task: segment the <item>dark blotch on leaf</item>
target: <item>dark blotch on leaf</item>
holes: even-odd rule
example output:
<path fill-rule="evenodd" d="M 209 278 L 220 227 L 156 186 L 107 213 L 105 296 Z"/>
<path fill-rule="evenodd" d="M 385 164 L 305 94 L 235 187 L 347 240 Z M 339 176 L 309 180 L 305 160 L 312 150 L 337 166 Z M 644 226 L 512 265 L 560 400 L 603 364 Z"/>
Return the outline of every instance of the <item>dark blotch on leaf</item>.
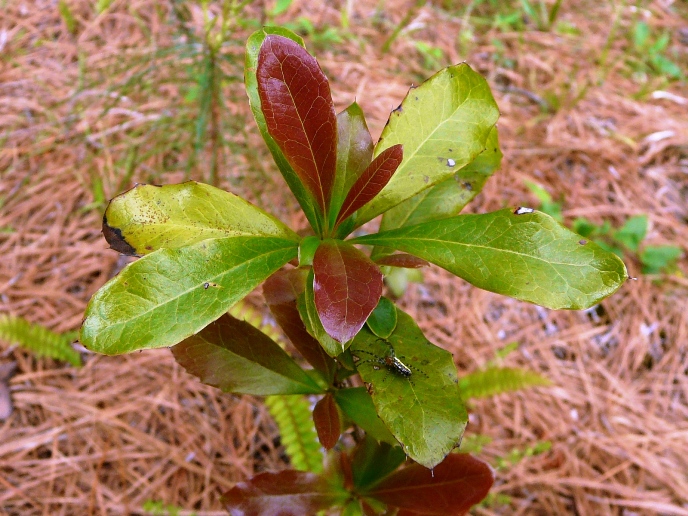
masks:
<path fill-rule="evenodd" d="M 128 243 L 126 241 L 119 228 L 114 228 L 108 225 L 106 215 L 103 218 L 102 232 L 106 240 L 113 250 L 125 255 L 136 256 L 137 254 L 135 248 Z"/>

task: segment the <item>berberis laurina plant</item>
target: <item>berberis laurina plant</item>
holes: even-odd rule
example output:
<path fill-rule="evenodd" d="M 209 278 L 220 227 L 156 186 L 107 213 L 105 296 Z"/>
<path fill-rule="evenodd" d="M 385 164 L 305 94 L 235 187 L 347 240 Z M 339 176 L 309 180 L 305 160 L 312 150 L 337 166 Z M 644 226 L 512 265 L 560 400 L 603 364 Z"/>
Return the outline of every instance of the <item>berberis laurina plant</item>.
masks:
<path fill-rule="evenodd" d="M 81 331 L 82 344 L 98 353 L 115 354 L 170 346 L 177 362 L 204 382 L 228 392 L 260 396 L 304 394 L 319 398 L 312 414 L 322 446 L 329 450 L 323 474 L 292 470 L 259 474 L 223 495 L 231 514 L 309 514 L 340 508 L 344 514 L 463 514 L 486 495 L 494 479 L 487 464 L 456 450 L 468 421 L 452 354 L 428 341 L 412 318 L 383 295 L 383 271 L 435 264 L 480 288 L 553 309 L 586 309 L 616 291 L 628 277 L 622 260 L 562 226 L 546 214 L 519 206 L 483 214 L 458 214 L 498 167 L 501 159 L 496 124 L 499 112 L 486 81 L 465 63 L 445 68 L 411 91 L 392 115 L 375 145 L 356 102 L 336 115 L 327 79 L 298 36 L 282 28 L 267 27 L 253 34 L 247 42 L 245 82 L 253 114 L 273 157 L 310 223 L 312 234 L 303 237 L 266 212 L 231 193 L 197 182 L 161 186 L 139 185 L 111 200 L 104 217 L 103 232 L 112 249 L 139 257 L 92 296 Z M 298 353 L 312 368 L 303 368 L 283 348 L 260 330 L 227 314 L 229 309 L 262 283 L 266 304 Z M 381 214 L 380 232 L 367 235 L 361 226 Z"/>

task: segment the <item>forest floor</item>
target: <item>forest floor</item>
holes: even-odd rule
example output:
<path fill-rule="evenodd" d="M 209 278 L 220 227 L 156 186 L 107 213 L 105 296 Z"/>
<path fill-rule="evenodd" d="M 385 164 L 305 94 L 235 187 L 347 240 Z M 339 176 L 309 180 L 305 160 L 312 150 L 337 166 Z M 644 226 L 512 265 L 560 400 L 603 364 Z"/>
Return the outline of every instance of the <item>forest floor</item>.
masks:
<path fill-rule="evenodd" d="M 329 78 L 338 111 L 356 99 L 365 112 L 374 139 L 409 88 L 445 66 L 464 61 L 487 77 L 502 113 L 498 124 L 504 164 L 468 209 L 479 213 L 513 205 L 560 211 L 566 225 L 582 216 L 600 227 L 620 228 L 632 216 L 647 215 L 648 229 L 637 249 L 625 248 L 625 260 L 633 280 L 595 308 L 583 312 L 552 311 L 482 291 L 434 267 L 426 271 L 424 284 L 411 284 L 400 301 L 432 341 L 454 353 L 460 374 L 480 369 L 510 342 L 518 345 L 500 363 L 532 369 L 550 378 L 553 385 L 472 402 L 467 435 L 490 436 L 478 455 L 497 468 L 493 496 L 474 514 L 545 515 L 688 515 L 688 84 L 688 5 L 678 1 L 619 2 L 574 0 L 564 2 L 551 23 L 538 2 L 469 2 L 389 0 L 327 2 L 292 0 L 284 13 L 274 14 L 275 2 L 254 2 L 231 26 L 216 65 L 223 72 L 222 103 L 205 104 L 202 2 L 157 0 L 66 0 L 0 1 L 0 310 L 62 332 L 78 329 L 88 298 L 125 264 L 107 245 L 99 231 L 106 200 L 137 182 L 168 183 L 217 177 L 220 185 L 250 199 L 297 228 L 306 224 L 257 134 L 243 89 L 243 42 L 261 23 L 286 24 L 301 32 Z M 152 502 L 183 509 L 177 514 L 223 514 L 219 494 L 255 473 L 287 467 L 274 424 L 259 399 L 223 394 L 198 382 L 177 365 L 167 349 L 110 357 L 86 353 L 82 369 L 41 358 L 2 343 L 0 363 L 17 362 L 17 373 L 9 383 L 15 411 L 0 425 L 0 513 L 23 515 L 144 514 Z M 648 246 L 682 247 L 684 257 L 655 274 L 642 273 Z M 526 184 L 539 183 L 553 198 L 545 207 Z M 265 311 L 258 296 L 250 297 L 257 310 Z"/>

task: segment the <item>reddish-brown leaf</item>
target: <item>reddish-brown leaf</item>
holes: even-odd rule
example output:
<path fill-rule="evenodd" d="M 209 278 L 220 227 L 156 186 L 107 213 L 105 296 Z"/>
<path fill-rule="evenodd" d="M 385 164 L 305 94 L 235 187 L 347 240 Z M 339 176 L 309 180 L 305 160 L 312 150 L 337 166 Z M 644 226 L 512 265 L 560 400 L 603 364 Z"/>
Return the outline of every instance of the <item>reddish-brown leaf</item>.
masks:
<path fill-rule="evenodd" d="M 261 105 L 269 133 L 278 145 L 294 170 L 315 199 L 323 212 L 327 212 L 335 176 L 337 139 L 336 118 L 328 81 L 315 59 L 302 47 L 290 39 L 275 35 L 267 35 L 260 49 L 256 74 Z"/>
<path fill-rule="evenodd" d="M 283 330 L 296 349 L 315 369 L 325 373 L 327 378 L 332 379 L 336 370 L 336 363 L 324 350 L 318 341 L 308 333 L 298 311 L 297 304 L 297 298 L 305 290 L 305 279 L 308 273 L 306 269 L 280 270 L 266 280 L 263 286 L 263 293 L 269 308 L 276 321 Z"/>
<path fill-rule="evenodd" d="M 290 470 L 286 470 L 276 473 L 260 473 L 247 482 L 241 482 L 223 495 L 222 500 L 231 516 L 301 516 L 309 514 L 313 514 L 344 502 L 347 496 L 345 491 L 329 483 L 327 479 L 312 473 Z"/>
<path fill-rule="evenodd" d="M 471 507 L 482 500 L 487 494 L 494 481 L 493 472 L 487 464 L 466 454 L 451 453 L 432 471 L 418 464 L 414 464 L 391 474 L 373 487 L 374 488 L 365 494 L 391 506 L 401 508 L 400 513 L 449 516 L 466 514 Z"/>
<path fill-rule="evenodd" d="M 346 242 L 335 240 L 322 241 L 316 252 L 313 260 L 315 305 L 322 324 L 326 332 L 334 339 L 342 343 L 348 342 L 356 335 L 377 304 L 382 292 L 382 275 L 378 267 L 362 252 Z"/>
<path fill-rule="evenodd" d="M 397 144 L 385 150 L 372 161 L 349 191 L 338 216 L 336 223 L 338 224 L 375 197 L 387 184 L 402 161 L 403 157 L 403 149 L 401 144 Z"/>
<path fill-rule="evenodd" d="M 328 393 L 320 400 L 316 404 L 313 411 L 313 418 L 319 441 L 326 450 L 332 449 L 338 441 L 341 431 L 341 424 L 340 415 L 335 401 L 332 395 Z"/>
<path fill-rule="evenodd" d="M 376 264 L 404 268 L 410 268 L 415 269 L 429 266 L 429 262 L 410 254 L 403 253 L 396 254 L 385 256 L 375 260 Z"/>

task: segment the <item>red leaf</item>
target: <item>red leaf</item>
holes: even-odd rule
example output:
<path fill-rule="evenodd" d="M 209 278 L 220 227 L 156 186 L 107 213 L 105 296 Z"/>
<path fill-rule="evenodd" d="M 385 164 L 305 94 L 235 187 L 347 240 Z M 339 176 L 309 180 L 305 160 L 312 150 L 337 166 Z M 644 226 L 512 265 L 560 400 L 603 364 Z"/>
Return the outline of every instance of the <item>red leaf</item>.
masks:
<path fill-rule="evenodd" d="M 268 131 L 280 148 L 298 176 L 317 201 L 322 211 L 326 214 L 329 204 L 335 175 L 337 139 L 336 118 L 328 81 L 315 59 L 302 47 L 290 39 L 275 35 L 268 35 L 263 42 L 258 57 L 257 74 L 258 90 Z"/>
<path fill-rule="evenodd" d="M 427 261 L 410 254 L 402 253 L 385 256 L 375 260 L 376 264 L 405 268 L 410 268 L 415 269 L 424 267 L 430 265 Z"/>
<path fill-rule="evenodd" d="M 297 304 L 297 298 L 305 290 L 305 281 L 308 271 L 304 269 L 280 270 L 266 280 L 263 286 L 263 293 L 269 308 L 275 319 L 301 356 L 317 370 L 326 373 L 328 379 L 332 379 L 336 370 L 336 363 L 324 350 L 318 341 L 308 333 L 298 311 Z"/>
<path fill-rule="evenodd" d="M 372 161 L 352 187 L 347 196 L 343 204 L 337 219 L 336 224 L 338 224 L 375 197 L 387 184 L 400 164 L 403 158 L 403 148 L 401 144 L 397 144 L 385 150 Z"/>
<path fill-rule="evenodd" d="M 308 514 L 315 514 L 319 511 L 325 510 L 342 502 L 346 493 L 329 484 L 326 479 L 316 474 L 291 470 L 286 470 L 276 473 L 260 473 L 247 482 L 242 482 L 223 495 L 222 500 L 226 508 L 232 516 L 302 516 Z"/>
<path fill-rule="evenodd" d="M 332 395 L 328 393 L 320 400 L 316 404 L 313 411 L 313 418 L 319 441 L 326 450 L 332 449 L 338 441 L 341 431 L 341 422 L 336 403 Z"/>
<path fill-rule="evenodd" d="M 336 240 L 325 240 L 318 248 L 313 259 L 315 305 L 325 331 L 334 339 L 342 343 L 349 341 L 356 335 L 377 304 L 382 292 L 382 275 L 378 267 L 362 252 L 348 243 Z"/>
<path fill-rule="evenodd" d="M 493 472 L 487 464 L 466 454 L 451 453 L 432 471 L 420 465 L 415 464 L 393 473 L 374 486 L 374 488 L 365 494 L 391 506 L 400 508 L 402 513 L 410 514 L 414 513 L 431 515 L 458 516 L 465 514 L 473 505 L 481 501 L 487 494 L 494 481 Z"/>

